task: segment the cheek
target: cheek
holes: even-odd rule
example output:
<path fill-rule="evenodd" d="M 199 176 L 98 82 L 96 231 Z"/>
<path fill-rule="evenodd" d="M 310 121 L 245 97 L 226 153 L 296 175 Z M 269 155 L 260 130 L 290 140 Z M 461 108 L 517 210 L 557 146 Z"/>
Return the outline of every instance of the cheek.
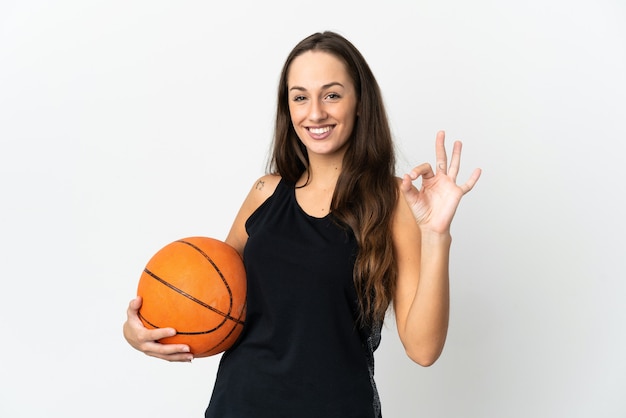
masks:
<path fill-rule="evenodd" d="M 302 116 L 304 112 L 303 106 L 291 106 L 290 104 L 289 108 L 289 112 L 291 120 L 294 124 L 300 120 L 301 120 Z"/>
<path fill-rule="evenodd" d="M 353 107 L 345 108 L 341 116 L 346 123 L 352 126 L 355 126 L 357 122 L 357 110 L 356 106 Z"/>

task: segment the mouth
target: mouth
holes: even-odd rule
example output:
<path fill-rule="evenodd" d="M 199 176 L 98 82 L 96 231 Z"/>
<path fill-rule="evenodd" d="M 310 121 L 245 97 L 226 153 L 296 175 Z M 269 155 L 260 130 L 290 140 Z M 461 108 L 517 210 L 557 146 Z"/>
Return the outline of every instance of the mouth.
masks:
<path fill-rule="evenodd" d="M 310 127 L 306 128 L 310 133 L 311 134 L 316 137 L 321 137 L 325 136 L 332 130 L 332 126 L 326 126 L 322 127 Z"/>

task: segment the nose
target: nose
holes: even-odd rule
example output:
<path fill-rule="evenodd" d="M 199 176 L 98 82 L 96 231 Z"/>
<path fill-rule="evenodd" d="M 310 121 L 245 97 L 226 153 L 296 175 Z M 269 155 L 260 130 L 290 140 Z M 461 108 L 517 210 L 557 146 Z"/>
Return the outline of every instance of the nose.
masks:
<path fill-rule="evenodd" d="M 316 122 L 326 119 L 327 115 L 323 102 L 320 100 L 312 100 L 310 105 L 309 112 L 309 120 Z"/>

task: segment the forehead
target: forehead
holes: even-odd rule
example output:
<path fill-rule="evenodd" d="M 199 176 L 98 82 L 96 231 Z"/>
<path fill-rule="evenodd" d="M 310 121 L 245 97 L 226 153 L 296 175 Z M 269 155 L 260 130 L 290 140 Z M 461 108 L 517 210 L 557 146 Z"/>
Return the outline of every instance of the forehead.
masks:
<path fill-rule="evenodd" d="M 307 88 L 311 88 L 328 84 L 332 82 L 339 82 L 345 85 L 353 83 L 347 71 L 345 63 L 334 55 L 323 51 L 307 51 L 294 59 L 291 64 L 287 76 L 287 84 L 289 87 L 297 85 Z"/>

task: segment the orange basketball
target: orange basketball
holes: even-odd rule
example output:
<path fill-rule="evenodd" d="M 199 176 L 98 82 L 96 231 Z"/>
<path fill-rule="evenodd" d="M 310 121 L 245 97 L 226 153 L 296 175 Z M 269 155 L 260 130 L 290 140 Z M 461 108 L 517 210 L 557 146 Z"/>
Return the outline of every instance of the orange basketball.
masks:
<path fill-rule="evenodd" d="M 171 327 L 177 330 L 177 335 L 160 340 L 163 343 L 174 343 L 187 344 L 194 355 L 204 357 L 221 353 L 232 346 L 243 329 L 246 307 L 246 277 L 243 262 L 239 254 L 234 248 L 222 241 L 206 237 L 191 237 L 174 241 L 161 249 L 149 260 L 140 278 L 137 293 L 144 299 L 139 312 L 139 317 L 147 328 L 158 328 Z"/>

